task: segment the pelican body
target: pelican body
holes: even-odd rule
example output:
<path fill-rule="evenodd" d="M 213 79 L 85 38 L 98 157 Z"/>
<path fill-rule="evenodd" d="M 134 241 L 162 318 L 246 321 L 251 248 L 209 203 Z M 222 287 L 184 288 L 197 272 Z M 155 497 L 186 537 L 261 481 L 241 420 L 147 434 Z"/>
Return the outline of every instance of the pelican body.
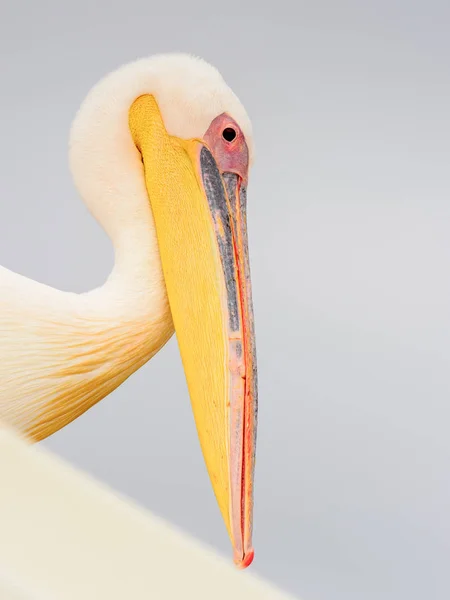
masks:
<path fill-rule="evenodd" d="M 233 545 L 235 564 L 245 568 L 253 560 L 252 533 L 253 489 L 257 402 L 256 362 L 246 219 L 246 191 L 253 152 L 251 125 L 245 110 L 214 67 L 199 59 L 184 55 L 162 55 L 134 62 L 105 77 L 88 95 L 76 117 L 70 134 L 69 155 L 74 182 L 84 202 L 112 240 L 115 253 L 115 266 L 103 286 L 82 295 L 60 291 L 0 267 L 0 419 L 37 442 L 63 427 L 111 392 L 158 351 L 176 331 L 202 451 L 219 506 Z"/>

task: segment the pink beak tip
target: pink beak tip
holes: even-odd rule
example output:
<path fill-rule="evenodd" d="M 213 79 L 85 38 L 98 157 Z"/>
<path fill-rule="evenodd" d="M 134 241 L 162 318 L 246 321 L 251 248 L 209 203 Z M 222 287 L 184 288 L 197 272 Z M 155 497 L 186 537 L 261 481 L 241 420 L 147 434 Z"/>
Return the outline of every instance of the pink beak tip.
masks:
<path fill-rule="evenodd" d="M 250 566 L 250 565 L 253 561 L 254 557 L 254 550 L 252 547 L 248 552 L 238 558 L 236 556 L 234 561 L 238 569 L 244 569 Z"/>

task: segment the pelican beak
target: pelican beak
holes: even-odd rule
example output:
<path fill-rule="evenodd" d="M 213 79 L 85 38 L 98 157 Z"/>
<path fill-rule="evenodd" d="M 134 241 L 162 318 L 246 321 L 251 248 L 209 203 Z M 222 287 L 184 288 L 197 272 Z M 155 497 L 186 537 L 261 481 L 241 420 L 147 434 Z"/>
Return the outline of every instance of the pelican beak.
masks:
<path fill-rule="evenodd" d="M 233 546 L 235 563 L 243 569 L 253 561 L 252 535 L 253 485 L 257 407 L 255 349 L 246 224 L 246 190 L 240 177 L 231 173 L 220 173 L 213 155 L 202 140 L 182 140 L 167 133 L 154 96 L 144 94 L 133 103 L 129 117 L 130 128 L 134 142 L 142 156 L 147 191 L 153 213 L 167 292 L 202 450 L 213 488 Z"/>

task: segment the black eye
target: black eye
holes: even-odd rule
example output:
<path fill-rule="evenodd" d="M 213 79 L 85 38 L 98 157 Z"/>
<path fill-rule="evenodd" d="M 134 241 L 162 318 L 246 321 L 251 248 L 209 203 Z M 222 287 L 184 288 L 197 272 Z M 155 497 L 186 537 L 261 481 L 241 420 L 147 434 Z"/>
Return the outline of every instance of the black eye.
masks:
<path fill-rule="evenodd" d="M 235 129 L 231 128 L 232 127 L 228 127 L 223 130 L 222 135 L 225 141 L 230 142 L 231 142 L 235 139 L 237 134 L 236 133 Z"/>

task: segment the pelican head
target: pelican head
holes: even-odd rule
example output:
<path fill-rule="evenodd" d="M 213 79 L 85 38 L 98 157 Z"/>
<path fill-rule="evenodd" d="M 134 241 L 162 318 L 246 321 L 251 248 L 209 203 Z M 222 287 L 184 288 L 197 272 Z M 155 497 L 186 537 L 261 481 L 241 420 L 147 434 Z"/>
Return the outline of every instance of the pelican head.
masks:
<path fill-rule="evenodd" d="M 111 276 L 112 281 L 119 270 L 133 270 L 145 277 L 146 263 L 133 264 L 133 248 L 141 254 L 144 246 L 155 280 L 151 293 L 166 293 L 180 350 L 202 451 L 218 503 L 232 542 L 236 564 L 246 568 L 253 559 L 252 535 L 253 487 L 257 402 L 255 348 L 246 222 L 246 194 L 253 147 L 250 121 L 242 105 L 215 68 L 202 60 L 184 55 L 165 55 L 142 60 L 122 68 L 105 78 L 91 91 L 75 119 L 70 138 L 70 162 L 76 185 L 90 210 L 112 238 L 116 253 L 116 267 Z M 148 230 L 157 233 L 154 237 L 147 235 Z M 164 281 L 157 281 L 159 271 Z"/>

